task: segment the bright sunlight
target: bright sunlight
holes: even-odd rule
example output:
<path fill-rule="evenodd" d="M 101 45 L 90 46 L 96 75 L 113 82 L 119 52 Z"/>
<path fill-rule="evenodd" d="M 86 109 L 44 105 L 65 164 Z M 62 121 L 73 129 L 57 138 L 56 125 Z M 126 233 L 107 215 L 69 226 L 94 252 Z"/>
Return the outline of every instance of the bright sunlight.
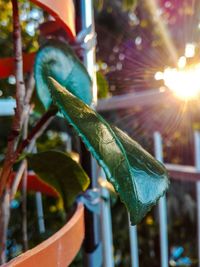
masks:
<path fill-rule="evenodd" d="M 177 68 L 172 68 L 168 67 L 162 72 L 157 72 L 155 75 L 155 79 L 158 80 L 163 80 L 165 85 L 171 90 L 173 91 L 176 96 L 182 99 L 186 100 L 190 100 L 195 98 L 199 96 L 200 94 L 200 64 L 198 64 L 187 66 L 187 58 L 195 56 L 194 55 L 195 46 L 191 44 L 187 44 L 185 54 L 185 56 L 180 57 L 178 61 Z"/>

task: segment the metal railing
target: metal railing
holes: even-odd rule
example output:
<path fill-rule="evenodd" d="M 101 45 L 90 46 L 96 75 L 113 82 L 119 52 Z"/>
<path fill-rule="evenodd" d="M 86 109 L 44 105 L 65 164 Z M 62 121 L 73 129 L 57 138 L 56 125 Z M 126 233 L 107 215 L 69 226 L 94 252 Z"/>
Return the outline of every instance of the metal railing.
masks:
<path fill-rule="evenodd" d="M 171 164 L 165 164 L 165 165 L 169 172 L 171 178 L 177 180 L 184 181 L 188 181 L 196 183 L 197 207 L 197 223 L 198 227 L 197 229 L 198 239 L 197 243 L 198 249 L 198 266 L 200 267 L 200 132 L 195 130 L 194 135 L 194 146 L 195 166 L 186 166 Z M 101 193 L 103 197 L 101 208 L 101 219 L 103 251 L 104 266 L 109 267 L 114 267 L 113 247 L 113 243 L 112 222 L 110 206 L 109 193 L 106 188 L 102 188 Z M 168 241 L 167 216 L 167 200 L 166 195 L 160 199 L 158 207 L 159 213 L 160 241 L 160 249 L 161 261 L 160 266 L 165 267 L 169 266 L 169 257 L 168 253 L 170 245 Z M 140 264 L 139 259 L 139 252 L 137 227 L 129 225 L 130 250 L 131 260 L 131 267 L 139 267 Z M 154 152 L 155 156 L 159 161 L 163 162 L 163 150 L 162 137 L 159 132 L 155 132 L 153 137 L 154 141 Z M 8 116 L 13 115 L 14 100 L 0 100 L 0 116 Z M 100 176 L 105 178 L 103 170 Z"/>
<path fill-rule="evenodd" d="M 170 178 L 176 180 L 194 182 L 196 183 L 197 209 L 197 223 L 198 227 L 197 231 L 198 235 L 198 239 L 197 243 L 198 249 L 198 266 L 200 267 L 200 132 L 195 130 L 194 135 L 194 144 L 195 166 L 186 166 L 171 164 L 164 164 L 169 172 Z M 151 92 L 144 92 L 112 97 L 111 99 L 100 100 L 96 110 L 101 111 L 107 111 L 123 109 L 134 107 L 134 103 L 140 106 L 152 105 L 151 106 L 166 100 L 166 96 L 170 102 L 176 102 L 177 100 L 173 97 L 171 93 L 165 92 L 161 92 L 154 90 L 149 91 Z M 161 258 L 160 267 L 169 267 L 169 257 L 168 253 L 170 245 L 168 239 L 167 209 L 167 200 L 166 195 L 159 200 L 158 208 L 159 214 L 160 250 L 160 260 Z M 130 243 L 131 265 L 133 267 L 139 267 L 139 254 L 137 226 L 130 226 L 129 229 Z M 157 160 L 163 163 L 163 150 L 162 137 L 159 132 L 154 132 L 153 141 L 154 139 L 154 154 Z M 112 243 L 109 244 L 112 246 Z"/>

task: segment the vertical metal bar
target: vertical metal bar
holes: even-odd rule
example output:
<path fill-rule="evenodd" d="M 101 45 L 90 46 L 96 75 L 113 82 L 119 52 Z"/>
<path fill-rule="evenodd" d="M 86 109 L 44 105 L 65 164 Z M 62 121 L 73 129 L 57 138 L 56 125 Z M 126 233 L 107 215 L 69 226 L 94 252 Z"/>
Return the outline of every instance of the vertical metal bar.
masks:
<path fill-rule="evenodd" d="M 139 267 L 139 263 L 138 250 L 138 243 L 137 230 L 137 226 L 132 226 L 130 222 L 130 218 L 128 214 L 129 226 L 129 233 L 130 241 L 131 257 L 131 267 Z"/>
<path fill-rule="evenodd" d="M 43 209 L 42 196 L 41 192 L 36 192 L 35 197 L 36 205 L 37 215 L 38 221 L 38 225 L 39 231 L 41 234 L 45 232 L 44 214 Z M 33 152 L 36 153 L 37 151 L 37 149 L 35 145 Z"/>
<path fill-rule="evenodd" d="M 161 267 L 168 267 L 168 242 L 167 223 L 167 209 L 166 196 L 163 196 L 159 201 L 159 213 L 160 233 L 160 237 L 161 257 Z M 155 132 L 154 135 L 154 146 L 155 156 L 158 161 L 163 162 L 163 155 L 162 138 L 160 133 L 159 132 Z"/>
<path fill-rule="evenodd" d="M 92 47 L 89 50 L 85 50 L 84 55 L 84 63 L 91 78 L 92 78 L 93 86 L 92 91 L 93 97 L 93 101 L 94 105 L 96 105 L 97 99 L 97 86 L 96 81 L 95 66 L 96 62 L 95 51 L 95 47 L 96 46 Z M 81 0 L 81 13 L 82 29 L 86 29 L 90 27 L 91 27 L 91 31 L 90 35 L 93 36 L 95 35 L 94 19 L 93 8 L 93 0 Z"/>
<path fill-rule="evenodd" d="M 68 133 L 64 132 L 61 132 L 61 138 L 62 140 L 66 145 L 65 149 L 67 152 L 71 152 L 72 150 L 72 142 L 71 137 Z"/>
<path fill-rule="evenodd" d="M 68 135 L 68 138 L 66 144 L 67 142 L 67 152 L 71 152 L 72 150 L 72 139 L 70 135 Z"/>
<path fill-rule="evenodd" d="M 101 190 L 101 195 L 103 199 L 101 203 L 101 223 L 102 233 L 103 253 L 103 260 L 104 258 L 103 265 L 106 267 L 114 267 L 113 247 L 112 225 L 111 217 L 110 204 L 110 197 L 109 192 L 106 188 L 102 187 Z M 101 168 L 101 175 L 100 173 L 101 178 L 106 180 L 106 178 L 103 170 Z"/>
<path fill-rule="evenodd" d="M 197 203 L 197 221 L 198 239 L 198 266 L 200 267 L 200 182 L 199 180 L 196 184 Z M 196 169 L 199 173 L 200 171 L 200 133 L 199 131 L 195 131 L 194 134 L 194 143 L 195 159 L 195 163 Z"/>
<path fill-rule="evenodd" d="M 45 231 L 45 226 L 44 222 L 43 209 L 42 200 L 42 196 L 40 192 L 36 192 L 36 203 L 37 211 L 38 221 L 39 231 L 40 233 L 44 233 Z"/>
<path fill-rule="evenodd" d="M 14 115 L 14 109 L 16 106 L 16 101 L 12 99 L 0 99 L 0 116 L 10 116 Z"/>
<path fill-rule="evenodd" d="M 86 226 L 85 249 L 85 266 L 93 267 L 94 263 L 96 267 L 102 266 L 102 257 L 95 254 L 95 253 L 100 246 L 100 216 L 96 214 L 91 213 L 90 211 L 86 210 L 85 214 Z M 82 30 L 86 30 L 87 28 L 91 27 L 90 37 L 95 36 L 93 6 L 93 0 L 81 0 L 76 2 L 80 5 L 81 13 L 81 19 L 82 27 L 81 25 Z M 95 108 L 97 100 L 97 88 L 96 84 L 95 63 L 95 46 L 94 46 L 84 50 L 84 63 L 89 74 L 92 80 L 92 88 L 93 100 L 92 107 Z M 92 178 L 91 187 L 93 188 L 97 187 L 97 163 L 93 158 L 89 156 L 85 150 L 85 158 L 83 159 L 85 162 L 84 166 L 88 171 Z M 90 164 L 91 164 L 89 167 L 89 159 L 91 159 Z M 84 41 L 88 41 L 86 37 Z M 100 250 L 97 252 L 101 254 Z"/>

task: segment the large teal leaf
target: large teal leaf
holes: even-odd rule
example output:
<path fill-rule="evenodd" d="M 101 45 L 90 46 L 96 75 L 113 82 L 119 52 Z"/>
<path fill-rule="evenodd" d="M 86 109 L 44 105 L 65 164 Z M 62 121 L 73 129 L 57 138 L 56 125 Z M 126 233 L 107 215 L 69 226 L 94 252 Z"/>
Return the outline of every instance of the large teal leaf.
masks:
<path fill-rule="evenodd" d="M 41 179 L 55 190 L 56 190 L 62 199 L 65 207 L 69 207 L 73 202 L 79 193 L 86 190 L 89 184 L 89 179 L 87 175 L 79 164 L 71 158 L 70 154 L 57 151 L 48 151 L 35 154 L 29 154 L 27 158 L 28 158 L 28 162 L 30 167 L 39 177 Z"/>
<path fill-rule="evenodd" d="M 162 195 L 164 194 L 168 187 L 168 179 L 166 171 L 163 165 L 157 161 L 137 143 L 119 129 L 115 127 L 111 127 L 101 116 L 77 98 L 51 78 L 49 78 L 49 85 L 53 100 L 69 123 L 73 126 L 82 139 L 86 146 L 99 163 L 103 168 L 108 179 L 112 184 L 129 211 L 132 224 L 137 224 Z"/>
<path fill-rule="evenodd" d="M 36 56 L 34 70 L 36 85 L 37 92 L 40 99 L 46 109 L 48 109 L 51 104 L 52 100 L 48 88 L 48 84 L 47 77 L 50 76 L 52 77 L 62 85 L 86 103 L 90 104 L 92 100 L 91 84 L 91 80 L 84 66 L 76 56 L 70 47 L 66 43 L 56 40 L 49 40 L 38 52 Z"/>

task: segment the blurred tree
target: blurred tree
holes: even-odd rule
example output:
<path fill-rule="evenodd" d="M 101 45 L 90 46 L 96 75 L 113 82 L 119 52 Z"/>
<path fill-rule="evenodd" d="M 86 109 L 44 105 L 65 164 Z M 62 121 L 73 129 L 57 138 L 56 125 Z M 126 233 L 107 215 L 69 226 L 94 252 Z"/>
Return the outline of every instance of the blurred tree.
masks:
<path fill-rule="evenodd" d="M 22 32 L 23 46 L 23 52 L 25 53 L 37 51 L 39 47 L 39 31 L 38 27 L 40 23 L 42 23 L 45 19 L 45 12 L 30 2 L 31 1 L 19 0 L 20 19 Z M 0 58 L 9 57 L 13 57 L 13 52 L 12 17 L 12 6 L 11 1 L 1 0 L 0 3 L 0 33 L 1 31 L 0 40 L 0 45 L 2 49 L 0 51 Z M 12 95 L 14 93 L 15 81 L 14 76 L 10 76 L 8 79 L 0 80 L 0 97 L 5 98 Z M 25 78 L 26 79 L 28 78 L 28 74 Z"/>

